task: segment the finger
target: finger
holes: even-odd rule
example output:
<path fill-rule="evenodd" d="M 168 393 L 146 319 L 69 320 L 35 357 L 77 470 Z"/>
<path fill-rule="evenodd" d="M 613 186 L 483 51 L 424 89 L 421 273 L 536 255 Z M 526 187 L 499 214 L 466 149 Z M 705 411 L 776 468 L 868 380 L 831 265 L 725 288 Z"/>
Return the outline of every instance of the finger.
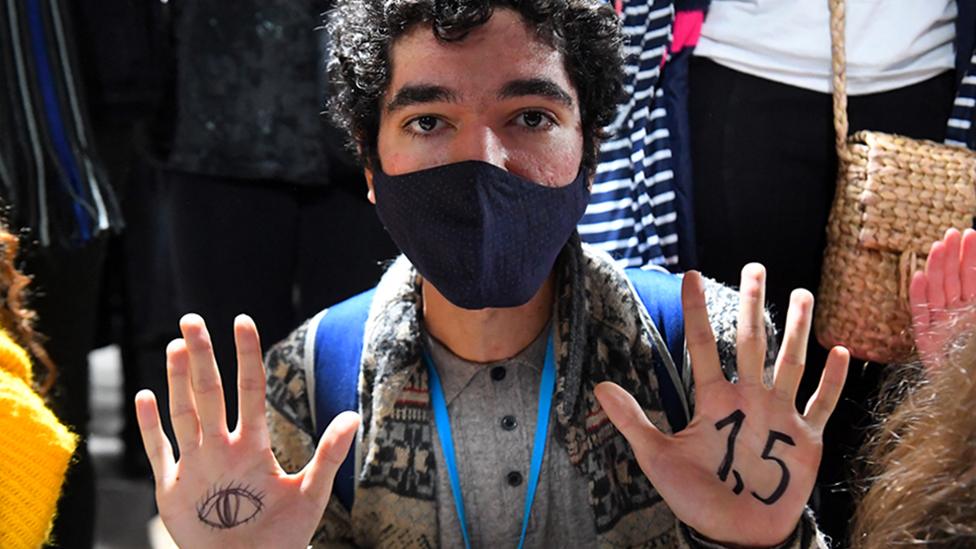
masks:
<path fill-rule="evenodd" d="M 238 380 L 239 412 L 238 431 L 253 436 L 258 440 L 267 441 L 267 429 L 265 421 L 265 373 L 258 331 L 252 319 L 246 315 L 240 315 L 235 319 L 234 330 L 238 364 Z"/>
<path fill-rule="evenodd" d="M 138 392 L 135 398 L 136 417 L 144 447 L 156 482 L 160 483 L 167 477 L 171 467 L 175 464 L 171 445 L 164 433 L 162 428 L 155 395 L 150 390 L 143 390 Z"/>
<path fill-rule="evenodd" d="M 764 312 L 766 270 L 760 263 L 751 263 L 742 268 L 739 294 L 740 298 L 736 337 L 737 337 L 737 370 L 741 381 L 748 383 L 761 383 L 766 349 L 766 336 Z"/>
<path fill-rule="evenodd" d="M 721 369 L 714 336 L 709 319 L 704 294 L 704 283 L 699 273 L 695 271 L 689 271 L 684 275 L 682 285 L 682 300 L 686 341 L 691 360 L 692 371 L 695 385 L 701 387 L 713 382 L 725 379 Z"/>
<path fill-rule="evenodd" d="M 189 352 L 191 379 L 194 397 L 197 405 L 202 435 L 206 437 L 227 435 L 225 403 L 221 380 L 213 352 L 212 342 L 203 318 L 195 314 L 186 314 L 179 323 Z"/>
<path fill-rule="evenodd" d="M 811 324 L 814 298 L 810 292 L 804 289 L 797 289 L 792 292 L 786 322 L 783 343 L 776 361 L 774 381 L 774 389 L 777 395 L 791 403 L 795 401 L 797 391 L 804 368 L 806 357 Z"/>
<path fill-rule="evenodd" d="M 167 374 L 169 390 L 169 402 L 170 414 L 177 445 L 182 454 L 198 447 L 200 443 L 200 431 L 199 418 L 192 390 L 190 376 L 190 360 L 185 341 L 181 339 L 177 339 L 170 342 L 166 349 L 167 359 Z"/>
<path fill-rule="evenodd" d="M 822 433 L 827 421 L 834 410 L 839 399 L 846 379 L 850 355 L 846 348 L 838 346 L 831 349 L 828 357 L 817 389 L 808 402 L 804 416 L 806 420 L 817 432 Z"/>
<path fill-rule="evenodd" d="M 943 285 L 947 309 L 954 307 L 960 302 L 961 294 L 960 256 L 961 238 L 961 234 L 956 228 L 947 230 L 944 238 L 945 248 L 944 280 Z"/>
<path fill-rule="evenodd" d="M 976 232 L 972 229 L 967 229 L 963 232 L 961 247 L 961 292 L 963 301 L 968 302 L 976 300 Z"/>
<path fill-rule="evenodd" d="M 926 263 L 927 297 L 929 308 L 930 320 L 933 322 L 938 322 L 943 313 L 946 304 L 945 300 L 944 285 L 945 251 L 945 247 L 943 242 L 940 241 L 933 244 Z"/>
<path fill-rule="evenodd" d="M 929 312 L 927 296 L 927 282 L 925 274 L 921 271 L 914 272 L 909 288 L 909 298 L 914 332 L 916 335 L 926 332 L 929 325 Z"/>
<path fill-rule="evenodd" d="M 332 491 L 333 484 L 336 473 L 346 457 L 357 432 L 360 421 L 359 415 L 354 412 L 347 411 L 340 414 L 330 423 L 323 434 L 313 458 L 299 474 L 303 476 L 302 491 L 309 496 L 312 500 L 320 503 L 327 500 Z"/>
<path fill-rule="evenodd" d="M 609 382 L 603 382 L 596 386 L 594 392 L 596 397 L 610 421 L 620 432 L 632 447 L 639 461 L 650 458 L 657 455 L 662 446 L 666 444 L 668 440 L 666 436 L 657 429 L 647 417 L 634 397 L 617 384 Z"/>

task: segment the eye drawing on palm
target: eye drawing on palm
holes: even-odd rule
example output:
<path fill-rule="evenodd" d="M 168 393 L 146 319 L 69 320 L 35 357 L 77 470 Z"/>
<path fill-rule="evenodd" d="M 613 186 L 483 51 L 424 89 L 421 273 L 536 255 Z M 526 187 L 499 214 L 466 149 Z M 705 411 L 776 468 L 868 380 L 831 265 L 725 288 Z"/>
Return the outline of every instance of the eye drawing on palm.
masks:
<path fill-rule="evenodd" d="M 264 494 L 259 492 L 255 493 L 249 487 L 242 484 L 235 486 L 231 483 L 222 488 L 216 486 L 201 499 L 197 506 L 198 519 L 205 524 L 215 529 L 227 529 L 242 525 L 254 519 L 262 510 L 264 506 Z"/>
<path fill-rule="evenodd" d="M 722 482 L 726 481 L 730 472 L 734 475 L 735 482 L 733 493 L 738 495 L 746 488 L 739 472 L 732 468 L 734 458 L 735 442 L 746 416 L 742 411 L 737 409 L 728 416 L 715 423 L 715 428 L 720 431 L 727 426 L 732 425 L 728 436 L 726 453 L 717 471 L 717 475 Z M 761 455 L 762 459 L 775 461 L 781 469 L 781 476 L 778 485 L 770 496 L 764 498 L 752 490 L 751 495 L 758 500 L 767 505 L 773 505 L 782 497 L 789 485 L 791 476 L 788 467 L 780 458 L 771 455 L 772 449 L 777 441 L 792 446 L 796 446 L 792 437 L 779 431 L 770 430 L 764 449 Z"/>

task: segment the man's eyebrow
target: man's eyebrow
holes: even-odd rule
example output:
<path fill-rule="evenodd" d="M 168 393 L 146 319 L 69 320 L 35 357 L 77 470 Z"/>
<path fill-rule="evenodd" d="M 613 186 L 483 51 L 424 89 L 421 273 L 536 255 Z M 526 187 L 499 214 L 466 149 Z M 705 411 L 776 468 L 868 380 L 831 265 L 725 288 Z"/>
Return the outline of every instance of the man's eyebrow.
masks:
<path fill-rule="evenodd" d="M 506 99 L 527 96 L 539 96 L 560 102 L 567 107 L 573 107 L 573 101 L 569 93 L 553 81 L 542 78 L 533 78 L 529 79 L 520 79 L 510 81 L 504 85 L 498 95 L 499 99 Z"/>
<path fill-rule="evenodd" d="M 435 102 L 449 102 L 454 103 L 458 102 L 458 95 L 452 90 L 443 86 L 433 85 L 408 85 L 399 89 L 390 102 L 387 103 L 385 107 L 386 112 L 390 113 L 408 106 L 419 104 Z"/>

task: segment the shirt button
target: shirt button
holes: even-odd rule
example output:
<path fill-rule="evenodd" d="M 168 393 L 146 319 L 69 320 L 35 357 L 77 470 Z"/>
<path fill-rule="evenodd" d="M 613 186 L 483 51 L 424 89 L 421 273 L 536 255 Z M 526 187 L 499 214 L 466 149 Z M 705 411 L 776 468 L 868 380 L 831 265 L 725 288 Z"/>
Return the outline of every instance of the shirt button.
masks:
<path fill-rule="evenodd" d="M 500 423 L 502 428 L 507 431 L 512 431 L 519 425 L 515 417 L 511 415 L 507 415 L 502 418 Z"/>
<path fill-rule="evenodd" d="M 513 487 L 517 487 L 523 482 L 523 478 L 522 474 L 517 471 L 511 471 L 506 475 L 506 479 L 509 485 Z"/>
<path fill-rule="evenodd" d="M 498 381 L 502 381 L 506 376 L 507 372 L 504 366 L 496 366 L 490 371 L 490 375 L 493 380 L 497 382 Z"/>

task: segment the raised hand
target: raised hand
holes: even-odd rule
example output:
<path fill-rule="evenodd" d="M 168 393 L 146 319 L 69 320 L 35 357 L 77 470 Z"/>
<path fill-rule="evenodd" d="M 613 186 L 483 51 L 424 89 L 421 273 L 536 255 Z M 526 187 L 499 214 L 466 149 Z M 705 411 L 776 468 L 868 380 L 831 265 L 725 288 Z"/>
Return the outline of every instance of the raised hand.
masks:
<path fill-rule="evenodd" d="M 916 272 L 911 282 L 909 294 L 916 348 L 925 367 L 933 367 L 945 353 L 950 337 L 960 328 L 951 322 L 956 320 L 960 311 L 976 303 L 976 231 L 967 228 L 962 234 L 956 229 L 948 229 L 942 239 L 933 244 L 928 257 L 925 270 Z"/>
<path fill-rule="evenodd" d="M 173 540 L 183 549 L 200 547 L 213 548 L 261 547 L 306 548 L 329 500 L 334 476 L 345 457 L 359 425 L 358 415 L 350 412 L 339 415 L 326 430 L 310 463 L 301 471 L 291 476 L 282 470 L 272 452 L 265 420 L 265 376 L 257 330 L 251 318 L 241 315 L 236 319 L 234 328 L 238 362 L 239 418 L 235 431 L 228 432 L 222 386 L 204 319 L 191 313 L 180 321 L 183 338 L 172 341 L 167 348 L 167 368 L 172 424 L 180 451 L 180 461 L 174 461 L 172 446 L 162 431 L 154 393 L 144 389 L 135 398 L 139 426 L 155 479 L 156 498 L 160 515 Z"/>
<path fill-rule="evenodd" d="M 737 383 L 730 383 L 723 374 L 705 304 L 702 279 L 696 271 L 685 274 L 682 289 L 686 339 L 691 358 L 695 389 L 695 415 L 687 428 L 673 436 L 665 435 L 655 428 L 634 398 L 616 384 L 601 383 L 595 393 L 609 418 L 629 442 L 643 471 L 679 519 L 706 537 L 719 542 L 747 546 L 771 546 L 783 542 L 794 531 L 813 488 L 821 458 L 823 429 L 838 400 L 846 375 L 849 353 L 838 346 L 830 352 L 819 385 L 802 416 L 794 404 L 805 361 L 813 304 L 811 293 L 796 289 L 791 296 L 783 344 L 777 359 L 773 387 L 767 387 L 762 379 L 765 352 L 764 299 L 765 272 L 761 265 L 751 264 L 743 269 L 737 335 Z"/>

